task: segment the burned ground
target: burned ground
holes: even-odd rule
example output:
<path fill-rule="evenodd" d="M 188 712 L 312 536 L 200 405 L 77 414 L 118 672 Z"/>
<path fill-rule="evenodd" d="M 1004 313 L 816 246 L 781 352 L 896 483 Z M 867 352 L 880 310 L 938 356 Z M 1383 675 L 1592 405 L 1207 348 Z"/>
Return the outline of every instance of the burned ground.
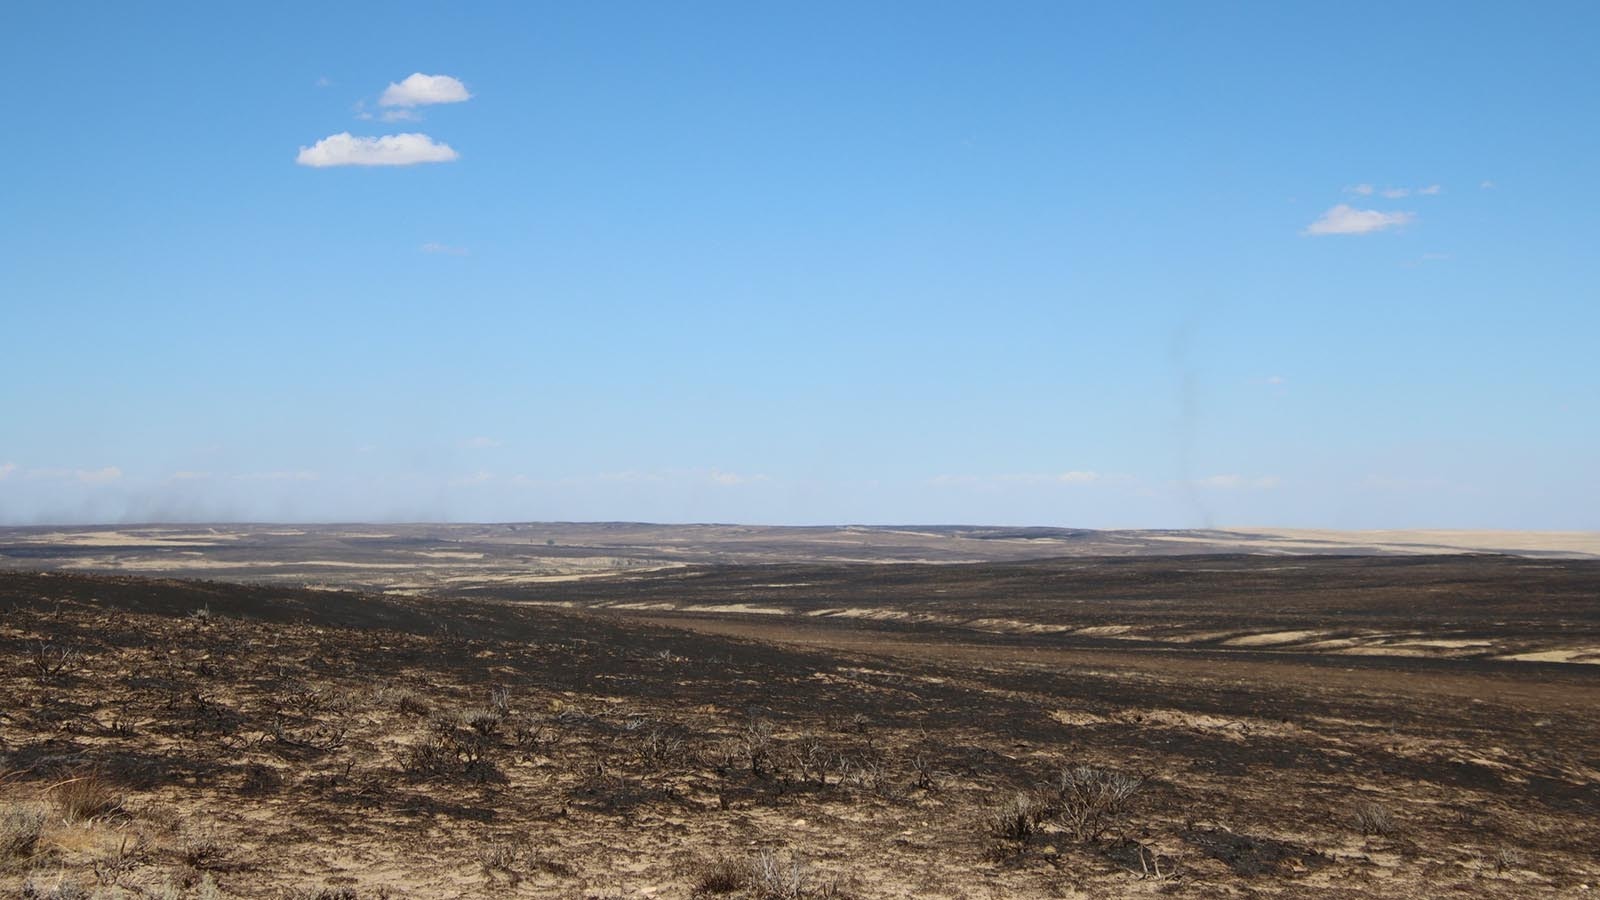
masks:
<path fill-rule="evenodd" d="M 1599 668 L 1503 658 L 1522 648 L 1594 644 L 1597 575 L 1592 563 L 1498 558 L 1326 560 L 1308 573 L 1299 559 L 1190 558 L 1153 562 L 1077 560 L 997 566 L 803 566 L 694 569 L 458 597 L 419 598 L 106 576 L 0 574 L 0 889 L 47 895 L 300 897 L 454 896 L 1043 897 L 1175 893 L 1196 896 L 1582 896 L 1600 877 Z M 1311 631 L 1390 635 L 1358 646 L 1401 649 L 1405 639 L 1450 641 L 1443 654 L 1339 653 Z"/>

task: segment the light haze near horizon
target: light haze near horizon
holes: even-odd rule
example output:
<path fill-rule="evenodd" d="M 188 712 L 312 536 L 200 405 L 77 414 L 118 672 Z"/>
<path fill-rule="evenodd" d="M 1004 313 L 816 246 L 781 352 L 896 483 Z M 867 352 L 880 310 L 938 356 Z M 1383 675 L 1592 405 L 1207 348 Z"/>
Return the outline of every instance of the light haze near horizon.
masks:
<path fill-rule="evenodd" d="M 1243 522 L 1292 526 L 1600 529 L 1600 239 L 1595 4 L 812 4 L 287 4 L 27 5 L 10 9 L 0 47 L 8 94 L 0 207 L 0 524 L 144 521 L 570 520 L 1037 524 L 1094 527 L 1184 527 Z"/>

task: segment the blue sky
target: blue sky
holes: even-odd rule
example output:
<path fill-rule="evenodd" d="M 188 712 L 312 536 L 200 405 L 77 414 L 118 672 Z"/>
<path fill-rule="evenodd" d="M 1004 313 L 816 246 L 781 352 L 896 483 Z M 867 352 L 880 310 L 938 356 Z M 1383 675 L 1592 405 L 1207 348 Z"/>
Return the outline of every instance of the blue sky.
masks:
<path fill-rule="evenodd" d="M 1595 4 L 601 4 L 30 4 L 11 7 L 0 40 L 6 96 L 0 200 L 0 521 L 11 523 L 182 520 L 631 520 L 787 523 L 963 522 L 1153 527 L 1247 524 L 1600 529 L 1600 252 Z"/>

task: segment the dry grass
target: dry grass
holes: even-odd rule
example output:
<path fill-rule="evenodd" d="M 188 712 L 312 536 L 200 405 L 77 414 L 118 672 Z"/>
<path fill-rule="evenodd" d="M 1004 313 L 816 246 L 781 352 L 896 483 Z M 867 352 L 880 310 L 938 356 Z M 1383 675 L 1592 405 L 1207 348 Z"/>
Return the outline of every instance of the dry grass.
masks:
<path fill-rule="evenodd" d="M 45 794 L 65 822 L 71 823 L 95 821 L 121 812 L 123 799 L 114 786 L 99 769 L 90 769 L 79 771 L 67 778 L 57 782 L 46 789 Z"/>

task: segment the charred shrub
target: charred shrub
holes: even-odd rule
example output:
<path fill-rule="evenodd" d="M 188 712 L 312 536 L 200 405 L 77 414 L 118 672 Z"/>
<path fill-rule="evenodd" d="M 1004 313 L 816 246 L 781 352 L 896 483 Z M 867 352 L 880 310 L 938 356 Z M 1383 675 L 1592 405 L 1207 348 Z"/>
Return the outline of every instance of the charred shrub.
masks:
<path fill-rule="evenodd" d="M 1144 785 L 1144 779 L 1115 771 L 1084 766 L 1062 769 L 1050 786 L 1045 812 L 1047 817 L 1057 822 L 1078 841 L 1097 841 L 1107 832 L 1123 824 L 1135 797 Z"/>

